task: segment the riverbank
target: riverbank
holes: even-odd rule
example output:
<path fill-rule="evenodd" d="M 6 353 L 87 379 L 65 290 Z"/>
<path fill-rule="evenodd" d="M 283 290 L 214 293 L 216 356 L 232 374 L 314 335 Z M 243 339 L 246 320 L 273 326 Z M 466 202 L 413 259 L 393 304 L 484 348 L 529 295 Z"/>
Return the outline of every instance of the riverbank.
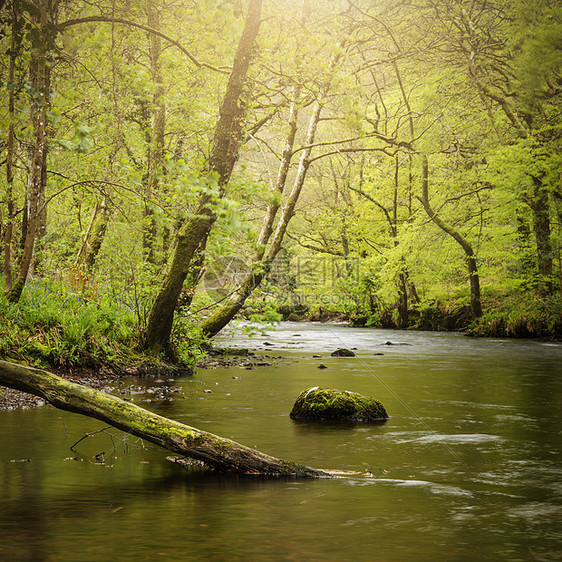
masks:
<path fill-rule="evenodd" d="M 96 368 L 88 367 L 58 368 L 40 367 L 65 379 L 94 389 L 119 395 L 130 395 L 135 386 L 135 379 L 142 378 L 157 381 L 162 378 L 180 378 L 193 375 L 195 369 L 182 367 L 169 363 L 160 362 L 139 364 L 125 368 L 112 365 L 100 365 Z M 266 354 L 261 354 L 245 349 L 209 348 L 206 357 L 197 362 L 195 367 L 199 369 L 212 369 L 222 367 L 237 367 L 250 370 L 260 367 L 272 366 L 283 358 Z M 12 410 L 20 408 L 24 409 L 45 405 L 45 400 L 27 393 L 4 387 L 0 387 L 0 410 Z M 156 384 L 153 389 L 157 398 L 162 392 L 162 388 Z M 169 394 L 174 392 L 175 388 L 168 388 L 164 390 Z M 28 362 L 27 366 L 34 366 Z M 170 399 L 171 395 L 164 398 Z"/>
<path fill-rule="evenodd" d="M 458 332 L 477 337 L 532 338 L 555 340 L 562 340 L 562 297 L 558 295 L 545 296 L 532 291 L 522 293 L 508 294 L 492 293 L 482 298 L 483 316 L 473 321 L 468 295 L 411 305 L 406 325 L 400 323 L 396 306 L 381 306 L 378 310 L 369 313 L 311 308 L 297 304 L 293 306 L 285 304 L 277 308 L 283 321 L 310 322 L 348 322 L 352 325 L 371 328 Z"/>

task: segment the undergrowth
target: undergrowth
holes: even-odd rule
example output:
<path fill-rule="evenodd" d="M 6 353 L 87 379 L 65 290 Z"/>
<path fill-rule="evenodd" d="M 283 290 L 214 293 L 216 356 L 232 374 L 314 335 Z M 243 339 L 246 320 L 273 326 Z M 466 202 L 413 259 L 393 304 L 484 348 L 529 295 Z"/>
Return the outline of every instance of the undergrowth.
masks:
<path fill-rule="evenodd" d="M 0 355 L 1 359 L 21 361 L 40 367 L 66 368 L 73 367 L 95 368 L 103 365 L 118 368 L 141 364 L 149 366 L 164 363 L 164 357 L 149 357 L 142 353 L 142 336 L 137 314 L 124 304 L 99 294 L 89 295 L 87 291 L 75 292 L 63 284 L 45 279 L 34 278 L 27 281 L 19 303 L 9 303 L 1 291 L 0 299 Z M 182 339 L 176 329 L 174 345 L 176 351 L 174 359 L 178 366 L 189 367 L 200 357 L 200 353 L 194 353 L 191 346 Z"/>
<path fill-rule="evenodd" d="M 485 314 L 479 319 L 471 324 L 469 335 L 480 336 L 523 338 L 549 338 L 558 339 L 562 338 L 562 299 L 560 295 L 545 296 L 531 292 L 526 292 L 504 297 L 488 304 L 485 308 Z"/>

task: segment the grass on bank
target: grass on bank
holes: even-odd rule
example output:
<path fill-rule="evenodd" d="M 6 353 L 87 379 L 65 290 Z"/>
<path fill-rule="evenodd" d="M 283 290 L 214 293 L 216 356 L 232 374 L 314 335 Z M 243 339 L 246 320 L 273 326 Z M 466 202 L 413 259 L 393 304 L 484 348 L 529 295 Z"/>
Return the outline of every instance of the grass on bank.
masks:
<path fill-rule="evenodd" d="M 14 304 L 7 301 L 2 290 L 0 296 L 0 358 L 47 368 L 67 369 L 73 367 L 98 368 L 102 366 L 117 370 L 134 367 L 139 367 L 153 370 L 168 365 L 169 358 L 149 356 L 142 352 L 142 330 L 138 315 L 125 305 L 110 298 L 96 294 L 94 298 L 83 292 L 76 292 L 62 283 L 39 278 L 32 278 L 27 282 L 19 302 Z M 193 341 L 179 337 L 176 329 L 174 367 L 191 368 L 202 356 L 196 334 Z"/>

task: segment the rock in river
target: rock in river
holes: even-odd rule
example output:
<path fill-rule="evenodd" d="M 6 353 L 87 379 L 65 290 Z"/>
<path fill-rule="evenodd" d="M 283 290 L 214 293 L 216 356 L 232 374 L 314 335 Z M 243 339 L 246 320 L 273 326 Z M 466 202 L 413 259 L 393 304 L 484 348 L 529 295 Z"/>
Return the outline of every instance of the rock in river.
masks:
<path fill-rule="evenodd" d="M 346 422 L 352 421 L 354 422 L 383 421 L 388 419 L 388 415 L 383 405 L 377 400 L 350 391 L 313 387 L 301 393 L 297 399 L 290 414 L 291 418 L 299 420 L 312 420 Z"/>
<path fill-rule="evenodd" d="M 355 357 L 355 356 L 354 352 L 348 349 L 342 348 L 341 348 L 331 353 L 332 358 L 333 357 Z"/>

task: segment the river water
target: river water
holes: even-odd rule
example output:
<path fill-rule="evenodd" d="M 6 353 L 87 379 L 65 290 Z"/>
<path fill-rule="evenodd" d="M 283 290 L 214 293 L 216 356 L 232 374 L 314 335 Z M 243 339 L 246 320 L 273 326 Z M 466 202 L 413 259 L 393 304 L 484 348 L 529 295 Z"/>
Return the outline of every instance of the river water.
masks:
<path fill-rule="evenodd" d="M 89 436 L 70 451 L 70 446 L 87 433 L 105 427 L 100 422 L 46 407 L 0 413 L 0 480 L 3 496 L 0 506 L 0 560 L 280 560 L 389 561 L 562 560 L 562 344 L 470 338 L 455 334 L 386 331 L 337 325 L 282 323 L 277 329 L 254 335 L 223 336 L 220 343 L 256 349 L 271 366 L 202 369 L 186 379 L 137 382 L 130 397 L 138 404 L 188 424 L 230 438 L 268 453 L 320 468 L 341 471 L 346 475 L 334 480 L 277 481 L 189 472 L 167 461 L 167 452 L 114 430 Z M 293 422 L 287 415 L 300 391 L 317 385 L 355 391 L 380 399 L 391 417 L 384 425 L 324 425 Z M 341 347 L 356 348 L 355 358 L 331 358 L 329 352 Z"/>

